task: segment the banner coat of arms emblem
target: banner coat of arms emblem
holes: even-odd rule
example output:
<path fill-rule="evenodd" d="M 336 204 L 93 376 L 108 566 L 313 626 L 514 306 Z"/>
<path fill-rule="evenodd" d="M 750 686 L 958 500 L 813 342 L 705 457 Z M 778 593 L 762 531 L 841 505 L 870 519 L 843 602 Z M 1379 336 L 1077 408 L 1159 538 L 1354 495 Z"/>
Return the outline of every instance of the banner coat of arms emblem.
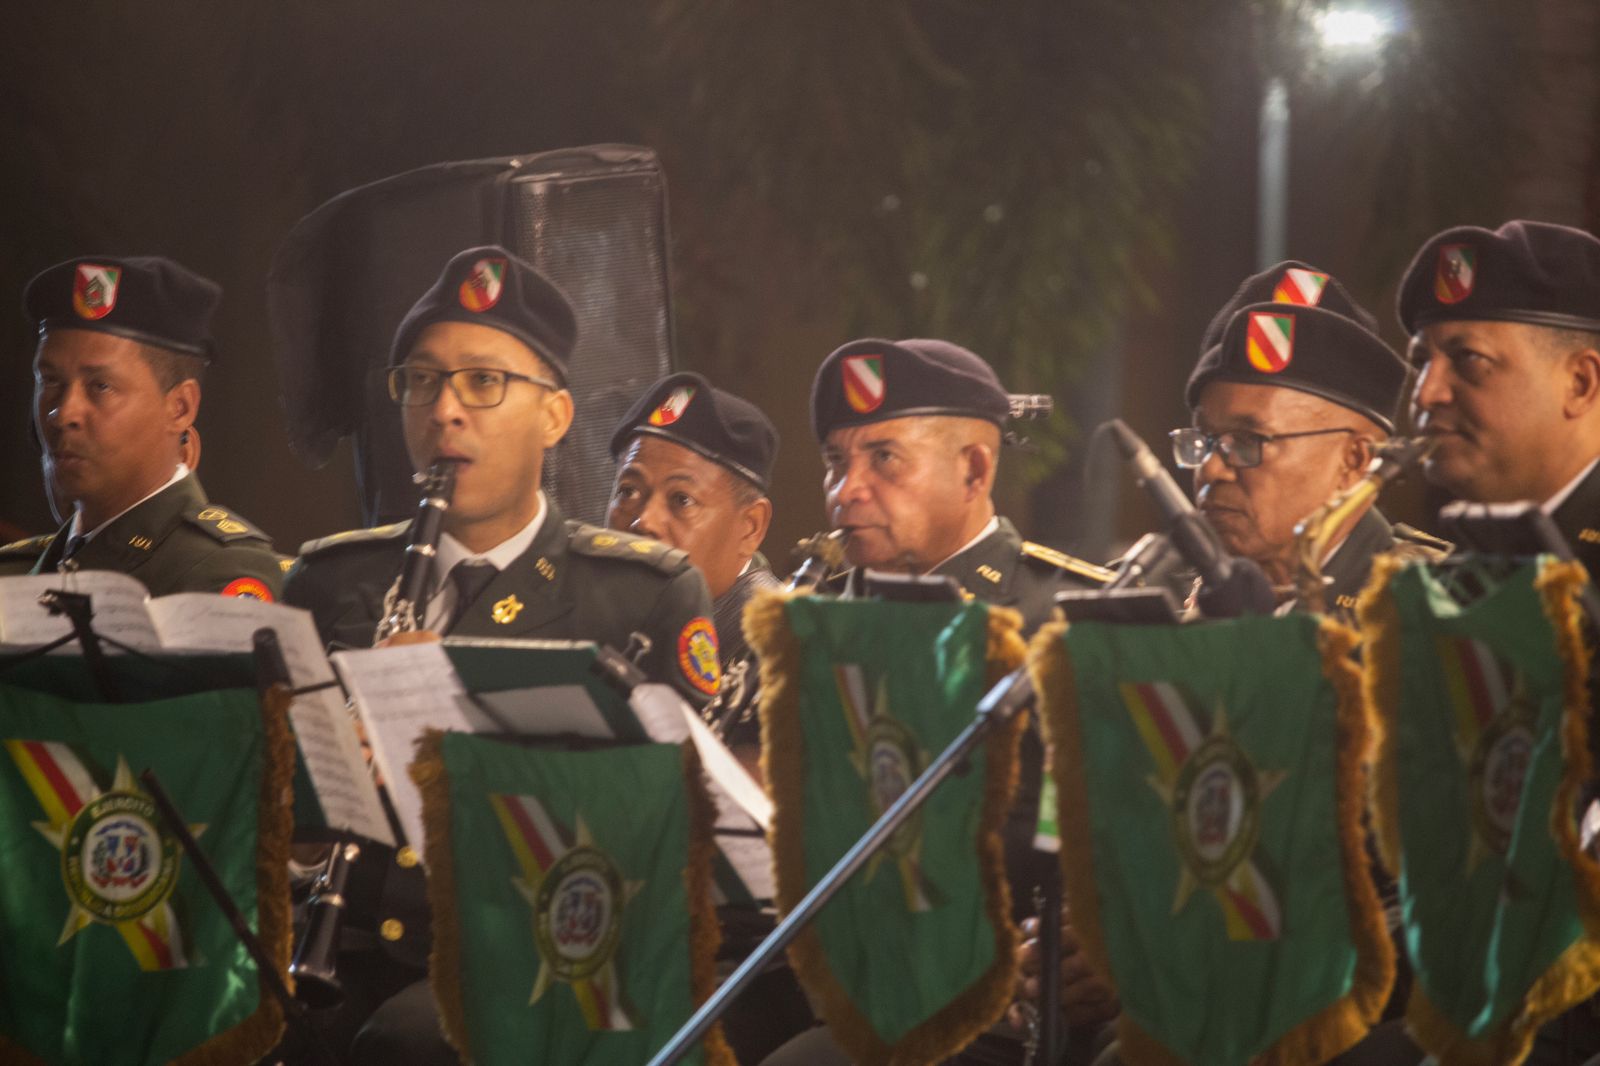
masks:
<path fill-rule="evenodd" d="M 849 602 L 774 594 L 756 599 L 746 610 L 745 629 L 760 656 L 763 761 L 775 807 L 771 834 L 779 912 L 790 910 L 973 718 L 978 698 L 1023 656 L 1015 612 L 976 604 Z M 852 878 L 790 947 L 790 962 L 838 1041 L 854 1060 L 902 1066 L 938 1061 L 964 1046 L 1003 1014 L 1014 988 L 1016 939 L 999 832 L 1011 803 L 1020 721 L 992 737 L 966 773 L 948 778 L 867 868 Z"/>
<path fill-rule="evenodd" d="M 1063 877 L 1074 930 L 1089 965 L 1112 985 L 1123 1007 L 1118 1026 L 1121 1059 L 1131 1064 L 1311 1064 L 1324 1062 L 1361 1039 L 1380 1015 L 1394 980 L 1394 955 L 1368 868 L 1362 819 L 1371 719 L 1350 654 L 1357 637 L 1347 628 L 1306 615 L 1173 626 L 1049 625 L 1033 639 L 1029 659 L 1052 752 Z"/>
<path fill-rule="evenodd" d="M 1378 757 L 1375 822 L 1387 866 L 1398 871 L 1405 940 L 1414 978 L 1406 1020 L 1421 1044 L 1446 1064 L 1515 1063 L 1527 1055 L 1537 1027 L 1600 988 L 1600 870 L 1578 846 L 1576 821 L 1582 786 L 1590 777 L 1587 738 L 1587 658 L 1577 620 L 1576 591 L 1586 579 L 1580 564 L 1532 563 L 1488 581 L 1484 594 L 1458 602 L 1451 570 L 1382 560 L 1361 606 L 1362 628 L 1369 634 L 1366 673 L 1385 738 Z"/>

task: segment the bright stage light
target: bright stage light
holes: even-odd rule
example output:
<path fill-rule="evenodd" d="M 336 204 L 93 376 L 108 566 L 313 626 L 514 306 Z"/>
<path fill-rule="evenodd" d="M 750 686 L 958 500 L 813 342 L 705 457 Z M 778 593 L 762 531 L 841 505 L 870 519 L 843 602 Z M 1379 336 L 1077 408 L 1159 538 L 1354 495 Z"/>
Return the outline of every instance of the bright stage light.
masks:
<path fill-rule="evenodd" d="M 1390 27 L 1389 21 L 1369 11 L 1344 8 L 1332 8 L 1319 13 L 1316 17 L 1316 28 L 1321 43 L 1329 49 L 1371 50 L 1389 34 Z"/>

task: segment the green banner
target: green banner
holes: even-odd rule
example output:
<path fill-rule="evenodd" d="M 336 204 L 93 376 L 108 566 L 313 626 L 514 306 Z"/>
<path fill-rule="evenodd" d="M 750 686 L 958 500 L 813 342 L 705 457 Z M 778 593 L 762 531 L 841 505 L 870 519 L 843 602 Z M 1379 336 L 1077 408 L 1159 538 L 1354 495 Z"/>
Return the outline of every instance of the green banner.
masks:
<path fill-rule="evenodd" d="M 1563 728 L 1575 727 L 1584 736 L 1583 707 L 1568 707 L 1586 672 L 1562 643 L 1576 631 L 1572 602 L 1577 575 L 1552 569 L 1543 580 L 1532 562 L 1497 580 L 1483 572 L 1472 573 L 1475 595 L 1458 599 L 1452 588 L 1467 570 L 1412 566 L 1395 572 L 1362 619 L 1372 638 L 1368 671 L 1387 735 L 1380 760 L 1378 800 L 1385 852 L 1398 868 L 1406 948 L 1416 977 L 1408 1016 L 1422 1043 L 1438 1053 L 1499 1062 L 1520 1061 L 1538 1025 L 1600 986 L 1600 955 L 1583 930 L 1575 875 L 1557 840 L 1575 836 L 1575 787 L 1564 784 Z"/>
<path fill-rule="evenodd" d="M 434 917 L 432 978 L 447 1034 L 464 1057 L 482 1066 L 506 1063 L 608 1064 L 647 1061 L 691 1015 L 698 997 L 708 994 L 716 933 L 709 900 L 710 810 L 695 760 L 676 746 L 646 745 L 582 753 L 542 751 L 452 732 L 426 738 L 411 772 L 423 791 L 429 890 Z M 713 1061 L 729 1061 L 719 1035 L 706 1043 Z"/>
<path fill-rule="evenodd" d="M 1379 1014 L 1393 978 L 1393 955 L 1366 867 L 1360 813 L 1368 730 L 1348 630 L 1306 615 L 1173 626 L 1128 626 L 1085 623 L 1042 631 L 1032 647 L 1034 673 L 1054 754 L 1065 883 L 1076 930 L 1091 965 L 1113 985 L 1123 1005 L 1120 1035 L 1128 1061 L 1180 1061 L 1208 1066 L 1236 1066 L 1258 1058 L 1277 1063 L 1322 1062 L 1359 1039 Z"/>
<path fill-rule="evenodd" d="M 776 807 L 772 833 L 780 910 L 791 909 L 966 725 L 988 684 L 1022 658 L 1015 615 L 975 604 L 906 604 L 773 598 L 749 609 L 745 624 L 762 661 L 763 757 Z M 931 1062 L 960 1047 L 1003 1012 L 1011 990 L 1015 933 L 1010 921 L 999 832 L 1012 792 L 1017 731 L 1002 729 L 966 772 L 947 778 L 879 856 L 827 905 L 790 951 L 797 975 L 819 1002 L 836 1039 L 860 1062 Z"/>
<path fill-rule="evenodd" d="M 0 685 L 0 855 L 5 856 L 0 899 L 0 1059 L 112 1066 L 173 1062 L 252 1061 L 273 1047 L 282 1029 L 279 1008 L 261 986 L 256 967 L 159 818 L 136 774 L 151 768 L 189 824 L 232 897 L 274 956 L 287 964 L 287 848 L 291 817 L 283 800 L 294 756 L 281 698 L 273 696 L 266 711 L 252 689 L 231 689 L 139 704 L 80 704 L 35 691 Z"/>

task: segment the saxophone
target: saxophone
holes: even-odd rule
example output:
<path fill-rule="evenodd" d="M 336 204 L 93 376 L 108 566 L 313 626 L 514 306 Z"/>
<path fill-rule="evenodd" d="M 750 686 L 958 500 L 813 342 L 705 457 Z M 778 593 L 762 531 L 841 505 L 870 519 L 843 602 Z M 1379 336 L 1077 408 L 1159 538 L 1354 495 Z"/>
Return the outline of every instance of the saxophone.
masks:
<path fill-rule="evenodd" d="M 1362 478 L 1349 488 L 1335 496 L 1295 526 L 1296 575 L 1295 586 L 1300 602 L 1315 613 L 1323 613 L 1326 606 L 1322 564 L 1335 537 L 1344 525 L 1373 502 L 1387 484 L 1424 460 L 1438 444 L 1437 438 L 1412 437 L 1395 439 L 1380 447 Z"/>
<path fill-rule="evenodd" d="M 337 974 L 337 955 L 346 903 L 345 893 L 351 869 L 362 853 L 359 842 L 346 838 L 338 842 L 316 876 L 307 900 L 305 928 L 288 971 L 295 980 L 296 997 L 317 1008 L 337 1005 L 345 997 Z M 442 531 L 443 518 L 453 498 L 457 463 L 441 459 L 413 480 L 422 487 L 422 496 L 398 577 L 387 593 L 374 638 L 375 646 L 397 633 L 412 632 L 420 627 L 419 611 L 432 593 L 432 563 Z"/>

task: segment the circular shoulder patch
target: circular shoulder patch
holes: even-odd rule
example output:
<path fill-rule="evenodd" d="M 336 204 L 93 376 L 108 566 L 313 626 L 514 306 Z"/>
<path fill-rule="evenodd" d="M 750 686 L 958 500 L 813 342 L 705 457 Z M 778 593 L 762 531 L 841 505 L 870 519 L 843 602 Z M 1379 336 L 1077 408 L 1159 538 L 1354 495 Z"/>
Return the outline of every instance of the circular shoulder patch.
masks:
<path fill-rule="evenodd" d="M 702 615 L 689 620 L 681 632 L 678 641 L 678 661 L 683 675 L 695 689 L 708 695 L 716 694 L 720 685 L 719 648 L 715 629 L 710 620 Z"/>
<path fill-rule="evenodd" d="M 221 590 L 221 594 L 225 596 L 248 598 L 254 599 L 269 603 L 274 601 L 274 597 L 268 587 L 258 579 L 251 577 L 240 577 L 230 582 Z"/>

